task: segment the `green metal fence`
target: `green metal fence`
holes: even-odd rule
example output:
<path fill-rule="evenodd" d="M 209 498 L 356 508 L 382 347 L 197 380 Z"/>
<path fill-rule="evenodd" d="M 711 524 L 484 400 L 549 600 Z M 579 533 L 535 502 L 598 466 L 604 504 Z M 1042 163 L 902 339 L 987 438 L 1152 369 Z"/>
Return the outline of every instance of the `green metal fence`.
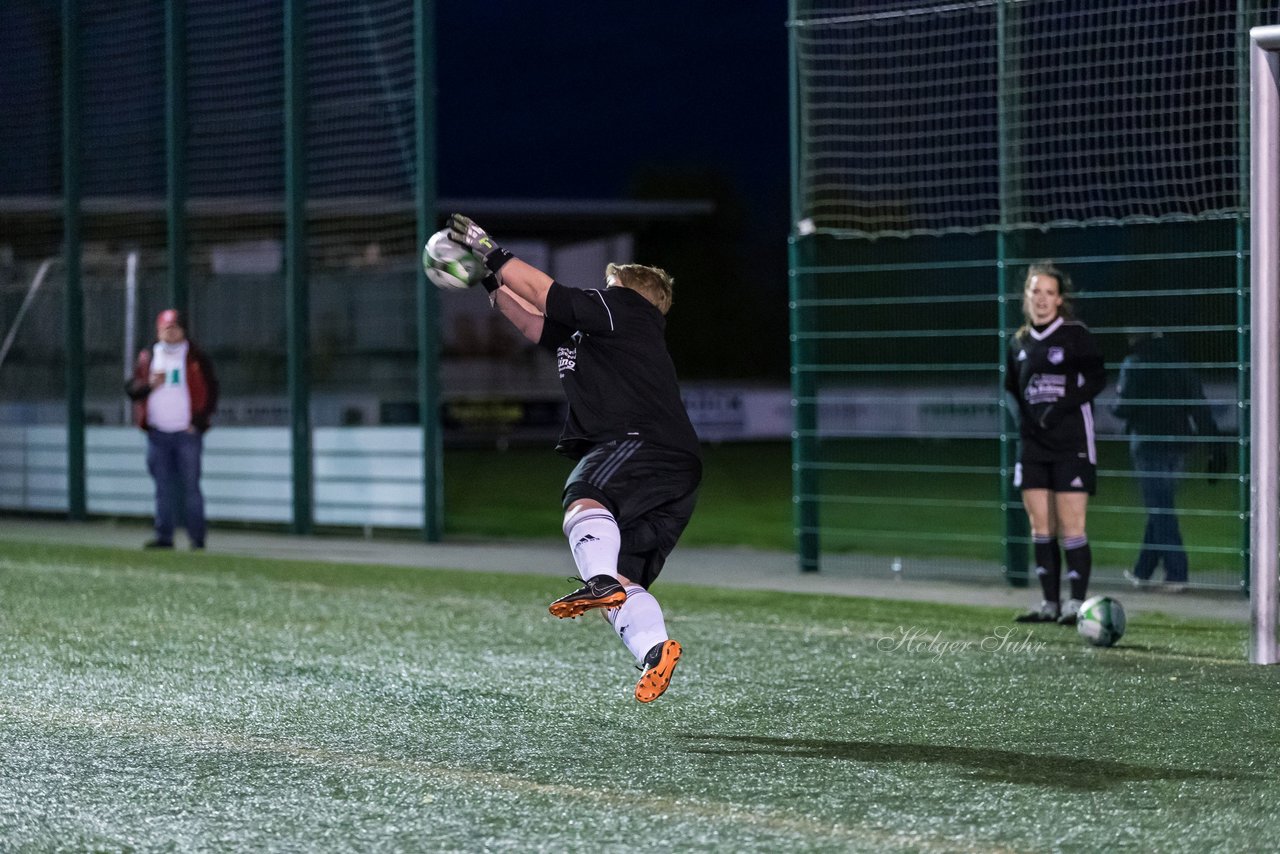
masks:
<path fill-rule="evenodd" d="M 1021 319 L 1021 286 L 1028 264 L 1051 258 L 1074 278 L 1076 312 L 1098 338 L 1108 367 L 1108 385 L 1094 403 L 1098 440 L 1098 490 L 1089 507 L 1088 530 L 1099 584 L 1123 583 L 1122 572 L 1133 569 L 1150 523 L 1176 518 L 1195 587 L 1238 589 L 1247 567 L 1248 498 L 1247 73 L 1243 72 L 1248 27 L 1277 17 L 1277 3 L 1154 4 L 1123 0 L 1100 3 L 796 3 L 791 8 L 793 219 L 790 292 L 794 430 L 794 501 L 799 567 L 883 574 L 1005 577 L 1013 584 L 1027 583 L 1028 530 L 1012 475 L 1017 439 L 1014 408 L 1002 390 L 1004 353 Z M 1154 436 L 1173 461 L 1176 511 L 1162 510 L 1143 486 L 1115 385 L 1126 357 L 1157 339 L 1159 359 L 1130 360 L 1125 372 L 1157 396 L 1128 401 L 1168 429 Z M 1194 435 L 1178 426 L 1190 406 L 1211 410 L 1216 430 Z"/>
<path fill-rule="evenodd" d="M 18 424 L 49 399 L 65 399 L 70 516 L 86 515 L 84 431 L 87 399 L 121 395 L 121 338 L 127 351 L 152 341 L 151 318 L 164 307 L 188 308 L 195 340 L 208 343 L 230 394 L 284 401 L 291 429 L 292 529 L 305 533 L 314 526 L 311 411 L 320 396 L 381 384 L 412 400 L 428 416 L 439 411 L 439 312 L 418 260 L 427 235 L 437 227 L 433 0 L 373 4 L 320 0 L 291 0 L 278 4 L 161 3 L 103 4 L 64 0 L 60 3 L 4 5 L 0 10 L 11 102 L 0 143 L 10 162 L 0 186 L 0 324 L 15 336 L 0 378 L 0 406 Z M 421 418 L 427 470 L 422 528 L 427 540 L 442 535 L 441 444 L 438 419 Z M 24 324 L 15 323 L 45 261 L 55 265 Z M 335 366 L 354 363 L 379 369 L 373 378 L 342 376 Z M 136 336 L 121 333 L 124 317 L 142 319 Z M 46 384 L 34 383 L 54 362 L 63 369 Z M 47 342 L 56 336 L 63 346 L 49 355 Z M 138 304 L 124 310 L 126 287 Z"/>

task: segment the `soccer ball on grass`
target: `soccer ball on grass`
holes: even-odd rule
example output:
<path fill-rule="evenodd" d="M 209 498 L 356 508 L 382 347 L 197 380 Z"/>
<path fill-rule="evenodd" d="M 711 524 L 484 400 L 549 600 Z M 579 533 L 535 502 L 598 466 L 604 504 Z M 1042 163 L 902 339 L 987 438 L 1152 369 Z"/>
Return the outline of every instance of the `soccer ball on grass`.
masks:
<path fill-rule="evenodd" d="M 1107 647 L 1113 646 L 1123 635 L 1126 627 L 1126 619 L 1124 609 L 1119 601 L 1107 596 L 1096 596 L 1087 600 L 1081 605 L 1078 616 L 1077 630 L 1093 646 Z"/>
<path fill-rule="evenodd" d="M 482 260 L 463 246 L 449 239 L 448 230 L 444 229 L 434 234 L 428 241 L 423 251 L 422 260 L 427 279 L 439 288 L 446 290 L 465 290 L 483 278 L 486 272 Z"/>

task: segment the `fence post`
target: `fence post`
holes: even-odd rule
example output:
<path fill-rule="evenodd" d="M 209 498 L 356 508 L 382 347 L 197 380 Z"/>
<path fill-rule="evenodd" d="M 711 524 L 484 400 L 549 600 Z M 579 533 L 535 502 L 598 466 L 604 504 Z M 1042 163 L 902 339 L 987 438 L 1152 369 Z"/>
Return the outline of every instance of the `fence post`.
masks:
<path fill-rule="evenodd" d="M 169 305 L 189 314 L 186 205 L 187 197 L 186 124 L 187 79 L 186 68 L 186 0 L 166 0 L 165 58 L 166 80 L 165 98 L 168 256 L 169 260 Z"/>
<path fill-rule="evenodd" d="M 418 313 L 418 392 L 422 445 L 424 502 L 423 507 L 423 534 L 426 541 L 437 542 L 442 538 L 444 514 L 442 444 L 439 380 L 440 325 L 436 289 L 428 285 L 422 263 L 415 263 L 416 289 Z M 433 0 L 421 0 L 414 5 L 415 53 L 415 121 L 417 178 L 415 189 L 417 214 L 417 245 L 421 251 L 434 227 L 437 203 L 435 125 L 435 5 Z"/>
<path fill-rule="evenodd" d="M 288 390 L 290 403 L 293 498 L 293 520 L 291 530 L 295 533 L 310 533 L 313 525 L 313 491 L 309 372 L 309 289 L 307 255 L 306 201 L 307 191 L 305 140 L 307 110 L 305 34 L 305 0 L 284 0 L 285 179 L 285 281 Z"/>
<path fill-rule="evenodd" d="M 85 384 L 82 264 L 81 165 L 81 96 L 82 92 L 79 0 L 64 0 L 62 57 L 63 97 L 64 258 L 66 274 L 65 305 L 64 309 L 66 364 L 65 370 L 67 425 L 67 486 L 69 518 L 82 521 L 86 516 L 85 426 L 84 405 Z"/>

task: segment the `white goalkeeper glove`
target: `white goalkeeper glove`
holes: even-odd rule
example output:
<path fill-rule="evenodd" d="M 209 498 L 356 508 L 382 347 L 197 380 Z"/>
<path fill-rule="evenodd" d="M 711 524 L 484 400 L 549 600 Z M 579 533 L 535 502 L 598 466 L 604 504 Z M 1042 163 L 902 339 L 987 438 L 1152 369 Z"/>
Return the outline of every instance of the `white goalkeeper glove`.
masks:
<path fill-rule="evenodd" d="M 496 244 L 486 231 L 469 218 L 457 213 L 450 215 L 447 225 L 450 239 L 464 246 L 474 254 L 481 258 L 485 266 L 490 272 L 495 273 L 508 261 L 513 257 L 511 253 Z"/>

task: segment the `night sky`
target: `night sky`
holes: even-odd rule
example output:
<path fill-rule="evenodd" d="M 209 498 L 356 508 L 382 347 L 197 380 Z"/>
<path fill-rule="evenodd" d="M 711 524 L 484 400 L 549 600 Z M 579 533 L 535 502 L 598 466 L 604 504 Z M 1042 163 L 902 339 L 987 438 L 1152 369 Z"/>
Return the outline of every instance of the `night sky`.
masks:
<path fill-rule="evenodd" d="M 668 264 L 677 278 L 677 297 L 668 336 L 685 376 L 756 374 L 777 382 L 786 382 L 787 235 L 789 224 L 787 9 L 786 0 L 752 0 L 730 4 L 708 0 L 638 3 L 531 3 L 526 0 L 501 0 L 490 3 L 440 3 L 437 23 L 439 192 L 444 197 L 627 199 L 641 189 L 649 196 L 712 198 L 719 208 L 718 220 L 709 228 L 714 265 L 697 271 L 673 259 L 637 257 L 638 262 Z"/>
<path fill-rule="evenodd" d="M 755 0 L 732 4 L 700 0 L 648 3 L 549 4 L 502 0 L 491 3 L 441 3 L 438 22 L 441 189 L 444 194 L 624 198 L 636 169 L 647 166 L 706 170 L 727 175 L 746 196 L 764 203 L 787 198 L 787 75 L 786 4 L 781 0 Z M 576 8 L 579 13 L 547 11 Z"/>
<path fill-rule="evenodd" d="M 641 254 L 636 261 L 670 266 L 678 284 L 668 335 L 684 376 L 756 375 L 779 383 L 787 380 L 787 235 L 789 224 L 787 9 L 785 0 L 752 0 L 731 4 L 706 0 L 646 3 L 549 4 L 502 0 L 482 3 L 441 3 L 438 20 L 439 191 L 444 197 L 627 199 L 641 189 L 649 196 L 710 198 L 718 205 L 717 221 L 710 225 L 705 257 L 716 259 L 701 267 Z"/>

